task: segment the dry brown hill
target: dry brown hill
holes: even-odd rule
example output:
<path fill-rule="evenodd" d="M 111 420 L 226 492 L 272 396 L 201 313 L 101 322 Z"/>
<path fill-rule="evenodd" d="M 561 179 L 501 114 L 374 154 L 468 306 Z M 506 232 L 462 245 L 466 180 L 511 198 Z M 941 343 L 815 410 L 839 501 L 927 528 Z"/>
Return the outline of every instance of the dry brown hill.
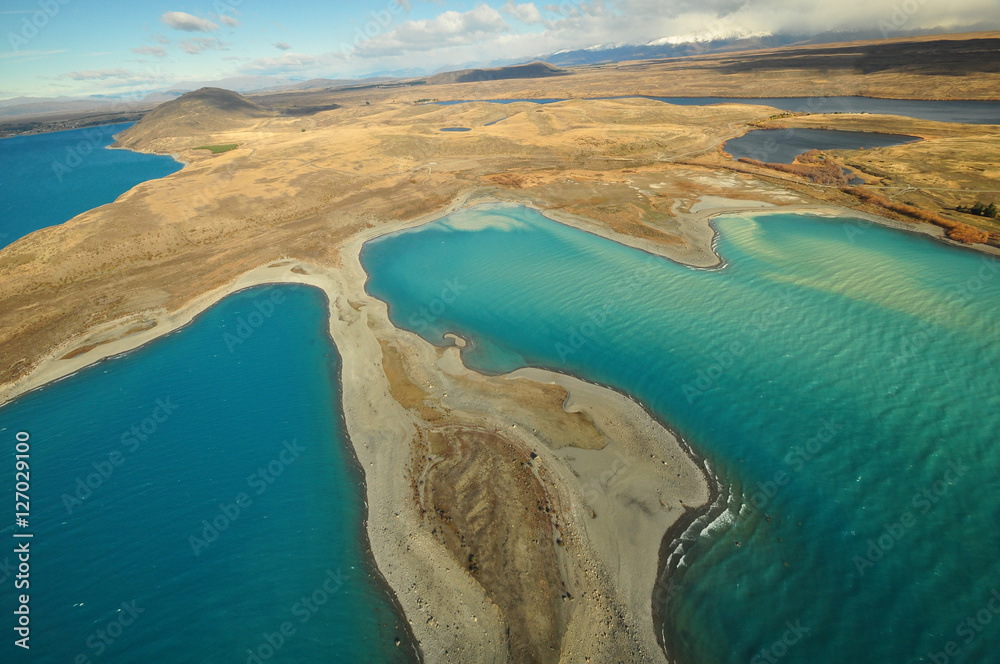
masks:
<path fill-rule="evenodd" d="M 119 136 L 116 146 L 130 148 L 140 148 L 150 140 L 177 137 L 205 137 L 247 125 L 249 121 L 271 117 L 276 114 L 234 92 L 218 88 L 202 88 L 160 105 L 150 112 L 140 121 Z"/>
<path fill-rule="evenodd" d="M 534 62 L 528 64 L 488 69 L 470 69 L 438 74 L 427 79 L 427 85 L 459 83 L 466 83 L 501 80 L 542 78 L 556 76 L 565 76 L 570 74 L 569 70 L 561 69 L 545 62 Z"/>

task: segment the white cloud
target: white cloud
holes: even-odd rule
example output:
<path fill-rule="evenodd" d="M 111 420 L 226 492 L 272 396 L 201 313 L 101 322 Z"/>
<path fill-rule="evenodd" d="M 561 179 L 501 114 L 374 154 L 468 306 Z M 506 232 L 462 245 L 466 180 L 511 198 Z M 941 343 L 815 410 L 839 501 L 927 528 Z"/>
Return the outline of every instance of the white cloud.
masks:
<path fill-rule="evenodd" d="M 436 61 L 423 65 L 428 68 L 464 62 L 488 62 L 495 59 L 529 59 L 564 50 L 632 43 L 675 43 L 784 34 L 806 37 L 840 31 L 849 39 L 854 31 L 881 34 L 882 27 L 889 24 L 889 37 L 925 30 L 938 31 L 1000 27 L 1000 17 L 995 0 L 921 0 L 906 5 L 913 10 L 908 14 L 899 0 L 839 0 L 835 4 L 792 0 L 594 0 L 588 2 L 572 1 L 541 5 L 507 0 L 502 9 L 507 15 L 522 21 L 533 18 L 526 5 L 534 6 L 542 17 L 542 32 L 510 31 L 481 35 L 472 46 L 455 45 L 446 51 L 428 53 L 427 57 Z M 362 47 L 360 53 L 380 56 L 379 66 L 388 69 L 403 65 L 406 59 L 395 57 L 389 48 L 367 53 Z"/>
<path fill-rule="evenodd" d="M 490 6 L 484 4 L 464 13 L 451 10 L 445 12 L 432 19 L 409 21 L 392 31 L 381 35 L 377 35 L 358 45 L 357 52 L 363 57 L 386 55 L 398 55 L 415 51 L 424 51 L 458 45 L 480 43 L 487 35 L 495 35 L 508 31 L 510 27 L 499 12 Z"/>
<path fill-rule="evenodd" d="M 0 53 L 0 59 L 12 59 L 16 60 L 27 59 L 35 59 L 39 58 L 67 52 L 66 49 L 43 51 L 35 50 L 12 51 Z"/>
<path fill-rule="evenodd" d="M 81 70 L 73 71 L 54 77 L 54 81 L 68 81 L 64 83 L 54 83 L 54 87 L 64 91 L 67 87 L 71 88 L 74 94 L 90 94 L 101 93 L 121 96 L 122 101 L 133 100 L 157 88 L 169 84 L 158 67 L 156 69 L 148 68 L 143 71 L 137 71 L 119 68 L 92 70 Z"/>
<path fill-rule="evenodd" d="M 134 73 L 124 69 L 105 69 L 101 70 L 83 70 L 68 72 L 59 78 L 68 78 L 74 80 L 101 80 L 116 79 L 129 80 L 135 77 Z"/>
<path fill-rule="evenodd" d="M 161 22 L 174 29 L 189 32 L 211 32 L 218 29 L 218 25 L 206 19 L 195 16 L 185 12 L 171 11 L 163 14 L 160 18 Z"/>
<path fill-rule="evenodd" d="M 228 45 L 215 38 L 194 38 L 180 42 L 180 46 L 186 53 L 194 55 L 199 54 L 206 50 L 228 50 Z"/>
<path fill-rule="evenodd" d="M 481 1 L 470 11 L 447 11 L 447 4 L 434 0 L 421 0 L 429 5 L 441 5 L 435 17 L 401 22 L 380 29 L 367 40 L 330 45 L 331 53 L 296 53 L 286 42 L 260 43 L 259 47 L 279 49 L 275 56 L 229 61 L 243 73 L 292 74 L 314 76 L 355 76 L 371 72 L 427 70 L 495 61 L 525 61 L 563 50 L 588 48 L 597 45 L 656 43 L 666 44 L 774 34 L 814 35 L 842 30 L 848 39 L 857 31 L 879 32 L 879 21 L 899 22 L 901 27 L 889 37 L 922 30 L 1000 27 L 1000 15 L 993 0 L 920 0 L 906 5 L 915 9 L 900 16 L 901 0 L 838 0 L 835 4 L 789 0 L 549 0 L 535 1 L 505 0 L 493 8 Z M 211 32 L 226 23 L 222 14 L 208 14 L 212 21 L 185 14 L 192 20 L 174 21 L 189 31 Z M 221 41 L 191 39 L 180 44 L 188 54 L 226 46 Z M 213 27 L 196 28 L 201 21 Z"/>
<path fill-rule="evenodd" d="M 241 68 L 242 73 L 265 74 L 279 74 L 309 71 L 318 68 L 330 67 L 333 63 L 333 57 L 328 55 L 324 56 L 318 56 L 291 52 L 287 52 L 277 57 L 257 58 Z"/>
<path fill-rule="evenodd" d="M 223 14 L 219 16 L 220 22 L 229 27 L 236 27 L 240 24 L 238 20 L 234 17 L 227 14 Z"/>
<path fill-rule="evenodd" d="M 515 4 L 512 0 L 508 0 L 506 4 L 501 8 L 503 12 L 514 17 L 520 21 L 527 24 L 535 24 L 543 22 L 543 18 L 541 13 L 533 2 L 521 4 Z"/>
<path fill-rule="evenodd" d="M 957 28 L 985 23 L 1000 27 L 1000 17 L 995 0 L 920 0 L 905 3 L 895 0 L 839 0 L 835 3 L 805 2 L 798 0 L 672 0 L 668 3 L 658 0 L 617 0 L 607 3 L 596 0 L 591 3 L 548 5 L 544 10 L 556 18 L 546 22 L 546 40 L 559 41 L 571 48 L 603 43 L 641 43 L 660 40 L 664 43 L 772 34 L 789 34 L 807 36 L 840 31 L 863 31 L 880 33 L 884 25 L 899 29 L 896 35 L 914 31 Z"/>
<path fill-rule="evenodd" d="M 165 49 L 161 47 L 145 46 L 130 49 L 133 52 L 142 55 L 150 55 L 158 57 L 165 57 L 166 53 Z"/>

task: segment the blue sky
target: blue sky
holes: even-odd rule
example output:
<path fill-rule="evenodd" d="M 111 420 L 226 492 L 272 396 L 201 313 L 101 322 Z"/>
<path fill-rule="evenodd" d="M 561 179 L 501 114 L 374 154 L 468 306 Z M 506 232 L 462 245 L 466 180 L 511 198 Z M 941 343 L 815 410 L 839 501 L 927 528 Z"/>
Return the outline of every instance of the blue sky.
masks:
<path fill-rule="evenodd" d="M 792 31 L 811 35 L 831 29 L 855 30 L 888 27 L 890 33 L 923 29 L 960 30 L 971 26 L 1000 28 L 1000 9 L 996 0 L 811 0 L 611 0 L 546 2 L 421 0 L 332 1 L 288 0 L 0 0 L 0 97 L 141 93 L 177 85 L 240 76 L 269 75 L 302 80 L 315 77 L 350 78 L 383 71 L 434 70 L 506 59 L 525 59 L 561 50 L 624 42 L 685 41 Z"/>

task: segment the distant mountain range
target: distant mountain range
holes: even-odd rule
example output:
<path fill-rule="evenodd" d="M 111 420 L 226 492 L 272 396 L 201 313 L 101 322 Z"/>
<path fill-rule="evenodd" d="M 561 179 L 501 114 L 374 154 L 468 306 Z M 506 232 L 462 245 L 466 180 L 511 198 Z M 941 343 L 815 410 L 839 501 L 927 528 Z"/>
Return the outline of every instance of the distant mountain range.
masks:
<path fill-rule="evenodd" d="M 276 76 L 239 76 L 210 81 L 186 82 L 151 92 L 138 99 L 128 93 L 119 96 L 59 97 L 34 98 L 22 97 L 0 101 L 0 122 L 9 122 L 28 117 L 40 118 L 70 113 L 111 113 L 147 110 L 161 103 L 175 99 L 188 92 L 206 87 L 221 88 L 241 93 L 305 91 L 360 85 L 368 85 L 424 77 L 433 82 L 458 82 L 491 79 L 491 72 L 523 65 L 525 76 L 558 75 L 557 67 L 585 66 L 635 60 L 662 59 L 776 48 L 793 45 L 810 45 L 884 38 L 883 33 L 875 29 L 866 32 L 828 33 L 813 36 L 791 35 L 759 35 L 707 40 L 665 38 L 642 44 L 604 44 L 581 49 L 559 51 L 530 58 L 466 64 L 434 71 L 411 69 L 404 71 L 380 72 L 358 79 L 336 79 L 318 78 L 302 80 Z M 555 67 L 543 72 L 534 71 L 540 61 Z M 931 30 L 905 36 L 931 35 Z"/>
<path fill-rule="evenodd" d="M 320 78 L 298 81 L 287 78 L 272 76 L 246 76 L 210 81 L 188 82 L 148 93 L 140 97 L 128 94 L 117 96 L 96 95 L 84 97 L 19 97 L 0 101 L 0 121 L 11 121 L 29 117 L 40 118 L 70 113 L 111 113 L 147 110 L 165 102 L 173 100 L 189 92 L 205 88 L 220 88 L 241 93 L 299 91 L 318 90 L 360 84 L 372 84 L 393 80 L 388 77 L 373 77 L 362 79 L 332 79 Z"/>
<path fill-rule="evenodd" d="M 803 42 L 795 37 L 770 35 L 753 37 L 679 42 L 661 40 L 647 44 L 618 44 L 600 45 L 584 49 L 566 50 L 547 55 L 542 59 L 556 66 L 576 66 L 620 62 L 624 61 L 658 59 L 772 48 Z"/>
<path fill-rule="evenodd" d="M 485 69 L 479 68 L 467 69 L 442 73 L 428 77 L 426 81 L 429 85 L 488 81 L 497 80 L 533 78 L 541 78 L 566 75 L 570 73 L 545 62 L 533 62 L 531 63 Z"/>

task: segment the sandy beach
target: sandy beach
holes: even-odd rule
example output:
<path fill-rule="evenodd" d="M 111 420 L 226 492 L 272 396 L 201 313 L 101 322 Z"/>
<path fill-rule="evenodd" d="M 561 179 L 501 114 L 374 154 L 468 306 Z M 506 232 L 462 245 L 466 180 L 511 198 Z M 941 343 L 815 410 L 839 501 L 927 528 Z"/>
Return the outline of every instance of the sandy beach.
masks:
<path fill-rule="evenodd" d="M 651 594 L 658 570 L 658 552 L 662 535 L 687 507 L 698 508 L 708 495 L 702 474 L 667 431 L 627 397 L 571 377 L 540 370 L 523 370 L 504 377 L 486 377 L 464 369 L 456 347 L 443 351 L 389 323 L 385 305 L 364 293 L 365 274 L 357 257 L 365 240 L 427 221 L 422 219 L 361 234 L 341 250 L 342 268 L 330 269 L 293 260 L 280 261 L 251 271 L 197 299 L 177 312 L 155 314 L 156 327 L 119 338 L 68 359 L 50 358 L 14 389 L 6 387 L 5 400 L 108 358 L 118 356 L 176 330 L 231 293 L 265 284 L 303 284 L 324 290 L 331 304 L 330 333 L 343 359 L 343 406 L 352 443 L 366 475 L 369 509 L 368 534 L 375 561 L 399 599 L 428 662 L 515 661 L 504 636 L 508 627 L 496 601 L 432 535 L 413 503 L 409 483 L 399 481 L 412 463 L 412 442 L 424 422 L 394 399 L 382 364 L 381 342 L 392 344 L 422 369 L 418 379 L 426 385 L 425 404 L 436 404 L 482 427 L 500 432 L 510 444 L 535 453 L 544 490 L 561 506 L 558 569 L 573 599 L 566 601 L 562 661 L 617 661 L 626 656 L 644 661 L 663 661 L 652 630 Z M 595 443 L 590 449 L 576 448 L 556 414 L 517 399 L 528 383 L 559 385 L 567 392 L 564 404 L 553 403 L 553 410 L 586 414 Z M 128 331 L 130 323 L 121 321 L 108 336 Z"/>

